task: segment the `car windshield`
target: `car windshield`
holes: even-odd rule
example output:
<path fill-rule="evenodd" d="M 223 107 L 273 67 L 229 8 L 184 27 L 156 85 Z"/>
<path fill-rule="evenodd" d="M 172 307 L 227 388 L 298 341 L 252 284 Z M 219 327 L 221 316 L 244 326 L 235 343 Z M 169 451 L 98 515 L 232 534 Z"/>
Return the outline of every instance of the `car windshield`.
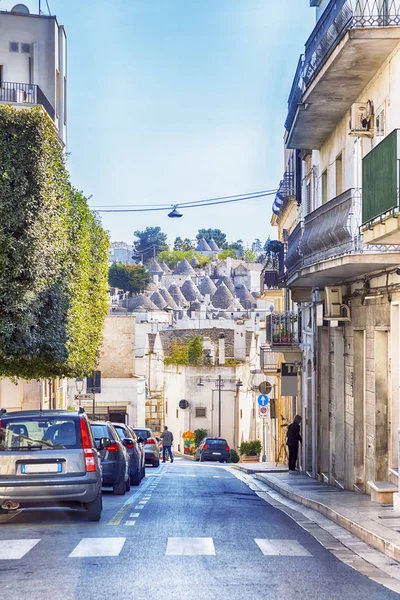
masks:
<path fill-rule="evenodd" d="M 222 439 L 210 439 L 206 440 L 206 443 L 211 446 L 227 445 L 227 444 L 226 440 Z"/>
<path fill-rule="evenodd" d="M 33 450 L 48 450 L 68 448 L 69 449 L 76 449 L 81 448 L 81 440 L 78 419 L 64 417 L 44 418 L 40 416 L 15 418 L 11 419 L 3 418 L 1 422 L 0 439 L 0 451 Z"/>
<path fill-rule="evenodd" d="M 151 437 L 151 432 L 150 434 L 149 430 L 143 429 L 137 429 L 135 428 L 134 430 L 137 436 L 142 438 L 147 439 L 150 437 Z"/>
<path fill-rule="evenodd" d="M 104 425 L 100 424 L 91 424 L 91 429 L 92 427 L 93 434 L 96 440 L 100 440 L 102 438 L 109 438 L 111 437 L 107 427 L 104 423 Z"/>

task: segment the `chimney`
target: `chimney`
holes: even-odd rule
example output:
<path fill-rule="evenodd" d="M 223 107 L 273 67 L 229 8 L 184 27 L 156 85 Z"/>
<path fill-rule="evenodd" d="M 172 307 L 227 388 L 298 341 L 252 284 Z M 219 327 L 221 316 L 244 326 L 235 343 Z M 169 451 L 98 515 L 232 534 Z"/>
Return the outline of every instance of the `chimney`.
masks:
<path fill-rule="evenodd" d="M 219 365 L 221 366 L 225 365 L 225 338 L 224 334 L 220 334 L 219 339 Z"/>
<path fill-rule="evenodd" d="M 235 320 L 234 341 L 234 358 L 240 361 L 245 361 L 246 357 L 246 328 L 244 320 Z"/>

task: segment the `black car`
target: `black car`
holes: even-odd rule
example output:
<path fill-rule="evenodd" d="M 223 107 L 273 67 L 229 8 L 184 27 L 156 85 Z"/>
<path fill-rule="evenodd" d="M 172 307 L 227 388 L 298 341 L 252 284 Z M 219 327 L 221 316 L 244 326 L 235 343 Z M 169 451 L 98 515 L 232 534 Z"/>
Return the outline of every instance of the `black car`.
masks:
<path fill-rule="evenodd" d="M 198 461 L 218 461 L 222 463 L 226 462 L 226 463 L 230 462 L 230 448 L 226 440 L 222 438 L 214 438 L 208 437 L 203 439 L 199 446 L 196 450 L 195 460 Z"/>
<path fill-rule="evenodd" d="M 103 486 L 112 486 L 114 495 L 124 495 L 126 491 L 130 491 L 129 462 L 129 457 L 126 449 L 114 427 L 111 422 L 94 422 L 90 424 L 92 430 L 101 459 L 103 478 Z"/>
<path fill-rule="evenodd" d="M 128 425 L 126 426 L 131 434 L 131 436 L 137 443 L 137 447 L 140 457 L 140 463 L 142 466 L 142 479 L 144 478 L 146 474 L 145 469 L 145 458 L 144 439 L 137 435 L 132 426 Z"/>
<path fill-rule="evenodd" d="M 124 423 L 112 423 L 126 449 L 129 456 L 129 472 L 131 485 L 138 486 L 144 475 L 143 453 L 139 447 L 138 441 L 135 433 L 128 428 Z"/>

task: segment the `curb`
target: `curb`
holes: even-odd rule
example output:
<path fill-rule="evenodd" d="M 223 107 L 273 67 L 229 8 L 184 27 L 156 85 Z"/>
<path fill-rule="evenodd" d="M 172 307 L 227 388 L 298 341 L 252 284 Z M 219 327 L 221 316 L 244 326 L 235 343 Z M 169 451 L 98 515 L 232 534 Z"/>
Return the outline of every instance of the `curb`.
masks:
<path fill-rule="evenodd" d="M 248 467 L 243 466 L 243 464 L 234 463 L 234 464 L 231 463 L 232 468 L 234 468 L 243 472 L 247 474 L 252 474 L 257 475 L 255 474 L 282 473 L 287 473 L 289 469 L 285 468 L 277 468 L 269 470 L 263 469 L 258 470 L 253 468 L 252 470 Z"/>
<path fill-rule="evenodd" d="M 307 507 L 319 512 L 326 517 L 333 521 L 361 539 L 363 541 L 393 559 L 400 562 L 400 546 L 396 545 L 370 530 L 356 523 L 349 518 L 337 512 L 328 506 L 315 500 L 302 496 L 271 480 L 268 476 L 257 472 L 254 477 L 262 481 L 281 494 L 294 501 Z"/>

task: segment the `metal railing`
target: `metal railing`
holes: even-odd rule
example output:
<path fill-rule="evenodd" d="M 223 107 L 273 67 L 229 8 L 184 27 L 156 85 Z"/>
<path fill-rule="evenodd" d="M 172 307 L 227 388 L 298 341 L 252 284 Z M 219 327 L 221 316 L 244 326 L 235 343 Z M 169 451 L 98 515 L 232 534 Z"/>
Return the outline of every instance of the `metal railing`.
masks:
<path fill-rule="evenodd" d="M 54 120 L 55 116 L 55 111 L 45 95 L 37 84 L 31 84 L 12 82 L 0 82 L 0 102 L 36 105 L 42 105 L 52 119 Z"/>
<path fill-rule="evenodd" d="M 272 350 L 270 346 L 261 346 L 260 349 L 260 366 L 262 371 L 267 372 L 275 372 L 279 370 L 279 353 Z"/>
<path fill-rule="evenodd" d="M 289 277 L 301 267 L 303 263 L 303 259 L 300 246 L 303 233 L 303 223 L 300 221 L 296 226 L 290 236 L 288 240 L 287 247 L 287 251 L 285 261 L 286 272 L 288 277 Z"/>
<path fill-rule="evenodd" d="M 289 131 L 293 123 L 298 105 L 302 103 L 303 93 L 326 60 L 342 39 L 348 30 L 355 28 L 384 27 L 400 26 L 400 0 L 331 0 L 307 41 L 305 47 L 305 54 L 300 59 L 296 72 L 288 101 L 288 114 L 284 127 Z"/>
<path fill-rule="evenodd" d="M 301 315 L 300 311 L 285 311 L 281 312 L 274 312 L 267 317 L 267 331 L 266 329 L 267 340 L 272 348 L 284 346 L 298 346 L 301 341 Z"/>

